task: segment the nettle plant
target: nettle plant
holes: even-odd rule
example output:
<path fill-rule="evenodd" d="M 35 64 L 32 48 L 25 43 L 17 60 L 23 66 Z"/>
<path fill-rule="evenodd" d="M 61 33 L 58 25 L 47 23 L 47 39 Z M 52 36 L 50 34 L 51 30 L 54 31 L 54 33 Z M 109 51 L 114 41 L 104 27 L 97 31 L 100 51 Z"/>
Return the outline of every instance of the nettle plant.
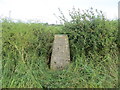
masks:
<path fill-rule="evenodd" d="M 69 36 L 70 41 L 70 45 L 72 52 L 71 50 L 72 55 L 77 53 L 78 52 L 79 52 L 81 56 L 82 53 L 85 53 L 86 56 L 88 56 L 90 52 L 97 52 L 103 54 L 103 51 L 105 54 L 105 48 L 109 47 L 112 43 L 110 40 L 114 40 L 109 38 L 113 37 L 111 33 L 114 33 L 114 30 L 110 30 L 113 29 L 109 27 L 110 25 L 109 19 L 108 21 L 103 14 L 103 12 L 101 11 L 96 10 L 98 9 L 94 10 L 95 9 L 91 8 L 87 10 L 82 10 L 82 12 L 79 8 L 77 11 L 74 7 L 72 11 L 69 11 L 69 15 L 71 19 L 69 22 L 66 17 L 64 15 L 60 9 L 59 9 L 61 14 L 60 18 L 64 23 L 63 32 Z M 113 35 L 116 35 L 116 33 L 114 34 Z"/>

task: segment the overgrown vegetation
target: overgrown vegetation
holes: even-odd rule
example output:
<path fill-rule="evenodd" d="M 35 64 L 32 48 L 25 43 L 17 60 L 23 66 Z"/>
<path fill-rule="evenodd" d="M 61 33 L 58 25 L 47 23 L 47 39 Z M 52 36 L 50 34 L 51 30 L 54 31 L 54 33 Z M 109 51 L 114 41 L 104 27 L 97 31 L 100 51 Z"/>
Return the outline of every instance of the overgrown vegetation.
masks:
<path fill-rule="evenodd" d="M 59 17 L 63 20 L 64 24 L 59 26 L 55 25 L 55 26 L 43 24 L 35 23 L 27 23 L 19 22 L 15 23 L 11 21 L 5 19 L 1 19 L 2 27 L 2 40 L 3 44 L 2 53 L 2 76 L 3 74 L 2 83 L 2 87 L 5 88 L 36 88 L 91 88 L 118 88 L 118 50 L 117 46 L 119 45 L 117 36 L 118 30 L 118 24 L 116 19 L 111 21 L 106 19 L 102 13 L 102 11 L 95 10 L 91 9 L 82 11 L 81 13 L 79 9 L 72 8 L 74 9 L 68 13 L 71 17 L 71 21 L 67 21 L 67 19 L 60 10 L 61 16 Z M 69 38 L 71 54 L 71 63 L 67 69 L 55 71 L 49 69 L 49 61 L 52 49 L 52 45 L 54 36 L 54 34 L 67 34 Z"/>

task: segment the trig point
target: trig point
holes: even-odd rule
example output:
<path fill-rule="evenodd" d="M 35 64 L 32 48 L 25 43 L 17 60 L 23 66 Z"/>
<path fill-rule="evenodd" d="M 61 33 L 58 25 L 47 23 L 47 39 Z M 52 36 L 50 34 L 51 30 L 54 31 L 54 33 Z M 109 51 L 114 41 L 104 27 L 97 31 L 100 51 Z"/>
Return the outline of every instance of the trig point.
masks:
<path fill-rule="evenodd" d="M 55 35 L 53 44 L 53 48 L 52 52 L 51 61 L 50 68 L 55 70 L 58 69 L 64 69 L 67 65 L 68 67 L 68 65 L 70 62 L 70 52 L 69 47 L 68 36 L 66 35 Z"/>

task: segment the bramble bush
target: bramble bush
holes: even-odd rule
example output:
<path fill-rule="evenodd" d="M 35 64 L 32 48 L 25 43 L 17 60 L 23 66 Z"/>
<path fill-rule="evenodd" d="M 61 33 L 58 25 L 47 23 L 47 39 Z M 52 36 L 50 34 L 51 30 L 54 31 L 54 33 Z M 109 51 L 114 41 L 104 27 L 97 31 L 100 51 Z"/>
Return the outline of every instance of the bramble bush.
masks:
<path fill-rule="evenodd" d="M 84 10 L 80 11 L 80 9 L 76 10 L 74 7 L 72 11 L 69 11 L 69 15 L 71 19 L 69 22 L 66 17 L 64 15 L 60 9 L 60 13 L 61 13 L 60 19 L 64 22 L 63 33 L 67 34 L 69 36 L 71 51 L 71 53 L 74 57 L 78 52 L 81 55 L 83 53 L 87 56 L 91 55 L 89 54 L 92 53 L 99 53 L 100 55 L 104 55 L 110 51 L 116 49 L 117 37 L 116 38 L 117 34 L 117 20 L 115 21 L 111 21 L 105 18 L 105 17 L 102 12 L 103 11 L 94 10 L 93 8 L 87 9 L 89 10 Z"/>

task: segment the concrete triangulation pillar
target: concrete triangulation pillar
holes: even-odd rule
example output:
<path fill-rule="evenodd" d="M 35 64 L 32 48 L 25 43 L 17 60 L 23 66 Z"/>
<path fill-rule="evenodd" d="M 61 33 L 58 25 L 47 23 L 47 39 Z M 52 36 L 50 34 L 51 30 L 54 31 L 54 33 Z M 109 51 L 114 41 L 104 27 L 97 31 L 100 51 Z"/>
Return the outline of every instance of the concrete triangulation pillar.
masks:
<path fill-rule="evenodd" d="M 53 45 L 53 47 L 51 59 L 51 64 L 50 65 L 51 69 L 55 69 L 53 70 L 59 69 L 63 69 L 69 65 L 70 61 L 70 51 L 69 47 L 68 36 L 66 35 L 55 35 Z"/>

